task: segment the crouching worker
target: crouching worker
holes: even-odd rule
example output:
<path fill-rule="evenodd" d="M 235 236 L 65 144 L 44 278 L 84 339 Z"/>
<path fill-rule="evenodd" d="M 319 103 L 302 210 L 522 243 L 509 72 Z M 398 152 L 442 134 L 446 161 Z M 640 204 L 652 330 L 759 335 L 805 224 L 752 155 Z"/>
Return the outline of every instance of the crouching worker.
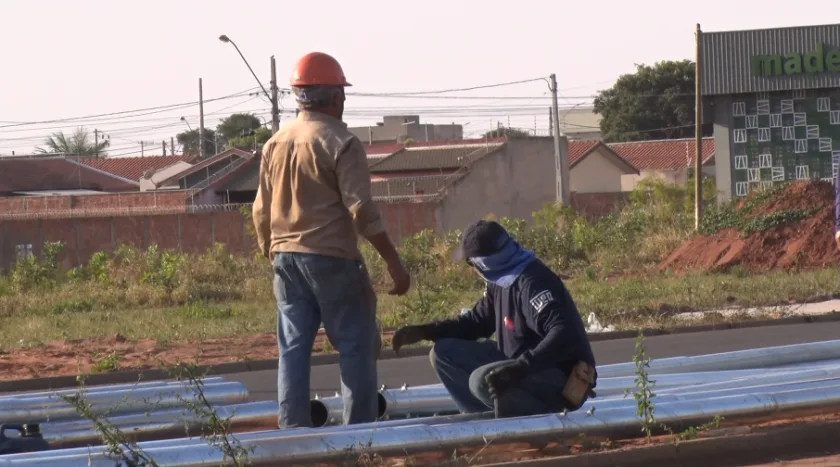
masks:
<path fill-rule="evenodd" d="M 433 368 L 462 413 L 475 413 L 496 410 L 499 417 L 515 417 L 577 410 L 590 397 L 594 397 L 597 375 L 594 356 L 581 318 L 573 300 L 561 279 L 530 251 L 521 247 L 499 223 L 481 220 L 471 225 L 464 232 L 462 245 L 455 251 L 456 260 L 465 261 L 487 282 L 485 294 L 472 309 L 466 310 L 457 318 L 428 324 L 403 327 L 395 333 L 392 343 L 393 350 L 398 353 L 401 347 L 425 340 L 434 342 L 430 357 Z M 495 332 L 498 341 L 480 340 L 491 337 Z"/>

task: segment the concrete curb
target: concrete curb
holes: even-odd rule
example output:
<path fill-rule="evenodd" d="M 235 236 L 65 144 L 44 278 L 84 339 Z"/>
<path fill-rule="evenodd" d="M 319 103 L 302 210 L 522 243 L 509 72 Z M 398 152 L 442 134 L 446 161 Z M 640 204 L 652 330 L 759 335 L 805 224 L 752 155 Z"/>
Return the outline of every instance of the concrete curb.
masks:
<path fill-rule="evenodd" d="M 647 337 L 674 334 L 679 334 L 795 324 L 835 322 L 840 321 L 840 311 L 819 315 L 808 315 L 777 319 L 760 320 L 667 328 L 651 328 L 641 330 Z M 0 381 L 0 393 L 31 391 L 41 391 L 73 387 L 77 385 L 77 376 L 60 376 L 20 380 Z M 157 369 L 131 370 L 111 373 L 95 374 L 87 377 L 87 385 L 127 384 L 141 380 L 146 381 L 152 380 L 169 379 L 170 375 L 166 371 Z M 199 370 L 213 376 L 256 371 L 272 370 L 277 368 L 277 359 L 224 363 L 213 365 L 199 365 Z M 427 355 L 431 346 L 404 348 L 397 357 L 391 349 L 383 349 L 379 360 L 387 360 Z M 593 342 L 632 338 L 638 336 L 639 330 L 627 330 L 589 334 L 589 339 Z M 338 363 L 338 354 L 313 354 L 311 358 L 311 366 L 329 365 Z"/>
<path fill-rule="evenodd" d="M 763 432 L 740 435 L 730 435 L 643 447 L 559 457 L 547 458 L 524 461 L 488 464 L 484 467 L 511 467 L 515 465 L 526 467 L 669 467 L 673 466 L 722 467 L 749 465 L 776 461 L 780 458 L 806 458 L 840 451 L 837 440 L 840 435 L 840 421 L 810 423 Z"/>

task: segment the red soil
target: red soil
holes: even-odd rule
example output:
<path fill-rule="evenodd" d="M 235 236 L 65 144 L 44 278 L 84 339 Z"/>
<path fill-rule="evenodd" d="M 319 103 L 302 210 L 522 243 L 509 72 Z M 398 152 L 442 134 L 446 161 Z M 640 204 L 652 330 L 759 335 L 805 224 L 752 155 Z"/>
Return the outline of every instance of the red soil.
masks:
<path fill-rule="evenodd" d="M 840 264 L 840 252 L 834 243 L 834 190 L 832 184 L 822 181 L 795 182 L 753 210 L 747 217 L 753 218 L 776 212 L 788 210 L 804 210 L 819 207 L 819 211 L 812 217 L 800 222 L 775 227 L 754 233 L 743 239 L 740 231 L 731 229 L 721 231 L 711 236 L 696 235 L 668 256 L 659 266 L 660 271 L 670 269 L 678 273 L 694 270 L 703 270 L 711 272 L 722 272 L 734 266 L 740 266 L 755 272 L 764 272 L 774 270 L 808 270 L 821 269 Z M 740 210 L 748 200 L 744 200 L 739 205 Z"/>

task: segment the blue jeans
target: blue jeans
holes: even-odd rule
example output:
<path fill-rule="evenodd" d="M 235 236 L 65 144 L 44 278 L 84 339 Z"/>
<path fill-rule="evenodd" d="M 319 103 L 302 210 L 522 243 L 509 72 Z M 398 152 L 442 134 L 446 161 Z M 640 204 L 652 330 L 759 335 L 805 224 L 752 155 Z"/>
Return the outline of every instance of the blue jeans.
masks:
<path fill-rule="evenodd" d="M 279 355 L 278 376 L 279 428 L 310 427 L 310 360 L 315 338 L 322 321 L 328 338 L 338 353 L 344 406 L 343 419 L 344 425 L 376 421 L 378 412 L 376 356 L 380 342 L 376 318 L 377 298 L 364 262 L 313 254 L 293 253 L 277 253 L 273 259 L 274 273 L 274 288 L 278 309 L 278 335 Z"/>
<path fill-rule="evenodd" d="M 441 339 L 435 343 L 430 353 L 432 365 L 444 387 L 446 387 L 460 411 L 464 413 L 480 413 L 494 410 L 494 404 L 484 377 L 500 364 L 509 360 L 498 348 L 496 343 L 488 340 L 481 342 L 457 339 Z M 499 415 L 505 417 L 526 416 L 562 412 L 567 405 L 561 394 L 568 377 L 560 369 L 552 368 L 527 375 L 516 385 L 511 387 L 499 397 Z"/>

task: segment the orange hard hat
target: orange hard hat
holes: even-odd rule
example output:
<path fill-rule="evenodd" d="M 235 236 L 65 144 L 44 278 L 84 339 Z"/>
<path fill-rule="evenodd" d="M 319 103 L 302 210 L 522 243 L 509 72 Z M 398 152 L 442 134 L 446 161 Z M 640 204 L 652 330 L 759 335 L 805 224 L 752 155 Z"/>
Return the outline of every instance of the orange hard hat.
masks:
<path fill-rule="evenodd" d="M 290 80 L 290 86 L 332 85 L 337 86 L 353 86 L 347 82 L 342 68 L 336 59 L 325 53 L 317 52 L 313 52 L 303 56 L 296 64 Z"/>

